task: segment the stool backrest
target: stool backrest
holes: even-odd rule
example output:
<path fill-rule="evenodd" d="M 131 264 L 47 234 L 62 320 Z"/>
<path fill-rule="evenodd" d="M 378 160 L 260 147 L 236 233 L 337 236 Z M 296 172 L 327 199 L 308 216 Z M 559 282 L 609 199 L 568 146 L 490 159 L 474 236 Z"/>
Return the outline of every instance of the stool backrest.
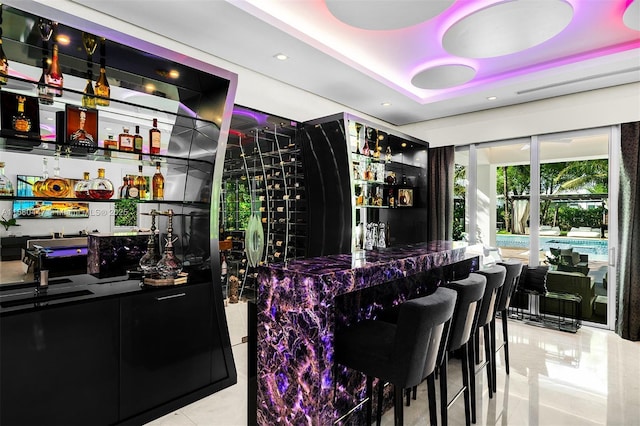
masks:
<path fill-rule="evenodd" d="M 477 271 L 476 273 L 486 276 L 487 281 L 478 319 L 477 327 L 480 327 L 490 323 L 495 315 L 496 304 L 498 297 L 500 288 L 503 286 L 506 274 L 506 270 L 505 266 L 495 265 L 489 268 Z"/>
<path fill-rule="evenodd" d="M 518 260 L 509 260 L 496 263 L 506 268 L 506 273 L 503 287 L 498 301 L 496 311 L 503 311 L 509 308 L 511 298 L 519 280 L 523 267 L 523 263 Z"/>
<path fill-rule="evenodd" d="M 458 296 L 456 302 L 450 330 L 447 351 L 452 351 L 458 349 L 469 340 L 478 311 L 479 303 L 484 295 L 486 284 L 486 277 L 472 272 L 466 279 L 452 281 L 446 284 L 446 287 L 456 291 Z"/>
<path fill-rule="evenodd" d="M 428 358 L 434 358 L 433 351 L 437 352 L 443 333 L 445 323 L 451 319 L 454 309 L 457 295 L 454 291 L 444 288 L 439 288 L 430 295 L 410 300 L 400 305 L 397 327 L 393 349 L 390 359 L 393 363 L 388 367 L 395 370 L 391 375 L 393 383 L 399 385 L 403 388 L 411 387 L 419 384 L 425 376 Z"/>

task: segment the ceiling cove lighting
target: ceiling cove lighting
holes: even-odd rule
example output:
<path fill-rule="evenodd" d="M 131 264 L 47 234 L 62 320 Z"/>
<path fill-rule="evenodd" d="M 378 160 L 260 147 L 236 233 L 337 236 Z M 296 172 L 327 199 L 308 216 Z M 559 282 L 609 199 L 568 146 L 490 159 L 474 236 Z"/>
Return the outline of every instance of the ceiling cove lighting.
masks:
<path fill-rule="evenodd" d="M 457 21 L 445 32 L 442 42 L 444 48 L 450 54 L 466 58 L 489 58 L 507 55 L 523 51 L 549 40 L 557 35 L 568 26 L 573 17 L 573 7 L 568 3 L 562 0 L 540 0 L 536 1 L 507 1 L 497 3 L 479 10 Z"/>
<path fill-rule="evenodd" d="M 363 29 L 380 31 L 387 30 L 395 30 L 410 27 L 427 21 L 439 15 L 453 4 L 455 0 L 432 0 L 426 1 L 404 0 L 379 0 L 367 2 L 366 8 L 361 1 L 326 0 L 326 4 L 329 10 L 337 19 L 350 26 Z"/>

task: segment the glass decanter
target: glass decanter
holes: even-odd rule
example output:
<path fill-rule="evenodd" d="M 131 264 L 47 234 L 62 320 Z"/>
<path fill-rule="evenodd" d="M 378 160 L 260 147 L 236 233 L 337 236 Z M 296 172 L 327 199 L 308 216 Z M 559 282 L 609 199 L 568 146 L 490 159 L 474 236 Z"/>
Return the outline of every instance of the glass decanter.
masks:
<path fill-rule="evenodd" d="M 14 196 L 14 189 L 11 181 L 6 176 L 4 172 L 5 163 L 0 161 L 0 196 L 5 196 L 9 197 Z"/>
<path fill-rule="evenodd" d="M 56 156 L 55 161 L 56 161 L 56 165 L 54 169 L 54 176 L 46 179 L 44 183 L 44 194 L 48 197 L 59 198 L 68 196 L 70 185 L 68 180 L 60 177 L 59 156 Z"/>
<path fill-rule="evenodd" d="M 91 198 L 89 193 L 90 183 L 90 172 L 83 172 L 83 179 L 77 182 L 74 187 L 74 191 L 76 198 L 83 199 L 87 199 Z"/>
<path fill-rule="evenodd" d="M 46 196 L 44 189 L 45 183 L 48 178 L 48 165 L 47 163 L 48 161 L 46 157 L 43 160 L 43 168 L 42 177 L 32 185 L 32 191 L 33 195 L 38 197 L 42 197 Z"/>
<path fill-rule="evenodd" d="M 105 178 L 105 169 L 99 167 L 98 172 L 98 177 L 91 180 L 89 191 L 90 197 L 94 199 L 110 199 L 113 195 L 114 191 L 114 187 L 112 183 L 109 179 Z"/>

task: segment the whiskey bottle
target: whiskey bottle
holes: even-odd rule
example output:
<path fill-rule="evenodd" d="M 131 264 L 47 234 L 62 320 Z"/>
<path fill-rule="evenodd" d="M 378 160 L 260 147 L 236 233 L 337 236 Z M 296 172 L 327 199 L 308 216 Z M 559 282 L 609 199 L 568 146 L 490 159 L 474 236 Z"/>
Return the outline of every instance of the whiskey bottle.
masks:
<path fill-rule="evenodd" d="M 62 96 L 63 88 L 63 76 L 60 70 L 58 55 L 58 44 L 54 42 L 53 47 L 53 53 L 51 62 L 45 76 L 45 83 L 49 86 L 48 89 L 52 94 L 58 97 Z"/>
<path fill-rule="evenodd" d="M 133 135 L 129 134 L 129 128 L 123 126 L 123 133 L 120 134 L 118 140 L 119 150 L 129 152 L 134 152 L 134 139 Z"/>
<path fill-rule="evenodd" d="M 164 200 L 164 177 L 160 171 L 160 167 L 161 163 L 156 161 L 156 172 L 153 176 L 152 181 L 152 196 L 153 200 Z"/>
<path fill-rule="evenodd" d="M 157 126 L 157 120 L 155 117 L 153 120 L 153 127 L 149 131 L 149 144 L 150 154 L 155 155 L 160 154 L 161 144 L 161 133 Z"/>
<path fill-rule="evenodd" d="M 17 109 L 17 114 L 13 116 L 12 122 L 12 126 L 15 131 L 19 132 L 28 133 L 31 129 L 31 120 L 25 115 L 24 110 L 24 104 L 26 100 L 26 96 L 16 96 L 17 102 L 18 102 Z"/>
<path fill-rule="evenodd" d="M 74 191 L 76 198 L 83 199 L 89 199 L 90 197 L 89 193 L 90 181 L 90 172 L 83 172 L 83 179 L 77 182 L 74 187 Z"/>
<path fill-rule="evenodd" d="M 113 135 L 108 135 L 108 138 L 103 141 L 103 148 L 106 150 L 117 150 L 118 148 L 118 143 L 117 141 L 113 139 Z M 106 151 L 105 155 L 109 156 L 110 154 Z"/>
<path fill-rule="evenodd" d="M 10 179 L 6 177 L 4 172 L 5 164 L 4 162 L 0 162 L 0 197 L 9 197 L 14 196 L 14 191 L 12 183 Z"/>
<path fill-rule="evenodd" d="M 143 151 L 143 139 L 139 132 L 139 127 L 137 124 L 135 127 L 135 134 L 133 138 L 134 142 L 134 152 L 138 153 L 142 153 Z"/>
<path fill-rule="evenodd" d="M 128 176 L 124 176 L 123 179 L 123 183 L 118 190 L 119 198 L 121 199 L 125 199 L 129 197 L 127 197 L 128 191 L 129 180 Z"/>
<path fill-rule="evenodd" d="M 143 174 L 143 166 L 139 164 L 138 169 L 138 175 L 135 179 L 134 184 L 138 191 L 139 199 L 144 200 L 148 200 L 147 181 Z"/>
<path fill-rule="evenodd" d="M 132 176 L 128 176 L 127 191 L 126 198 L 133 199 L 138 199 L 139 197 L 139 191 L 137 187 L 136 187 L 134 183 L 134 179 Z"/>
<path fill-rule="evenodd" d="M 98 172 L 98 177 L 92 180 L 91 181 L 89 191 L 90 197 L 93 199 L 109 199 L 113 196 L 114 190 L 113 183 L 112 185 L 111 181 L 105 178 L 105 169 L 99 167 Z"/>

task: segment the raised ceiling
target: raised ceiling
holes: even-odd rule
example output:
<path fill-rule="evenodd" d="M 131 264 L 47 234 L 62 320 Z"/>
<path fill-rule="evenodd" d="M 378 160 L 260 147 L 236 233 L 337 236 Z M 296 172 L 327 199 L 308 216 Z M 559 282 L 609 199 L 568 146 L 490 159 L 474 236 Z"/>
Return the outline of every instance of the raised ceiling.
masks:
<path fill-rule="evenodd" d="M 100 0 L 73 0 L 85 6 L 157 33 L 393 124 L 399 125 L 616 85 L 640 81 L 640 0 L 243 0 L 216 1 L 202 0 L 158 1 Z M 285 61 L 274 58 L 279 52 L 289 56 Z"/>

